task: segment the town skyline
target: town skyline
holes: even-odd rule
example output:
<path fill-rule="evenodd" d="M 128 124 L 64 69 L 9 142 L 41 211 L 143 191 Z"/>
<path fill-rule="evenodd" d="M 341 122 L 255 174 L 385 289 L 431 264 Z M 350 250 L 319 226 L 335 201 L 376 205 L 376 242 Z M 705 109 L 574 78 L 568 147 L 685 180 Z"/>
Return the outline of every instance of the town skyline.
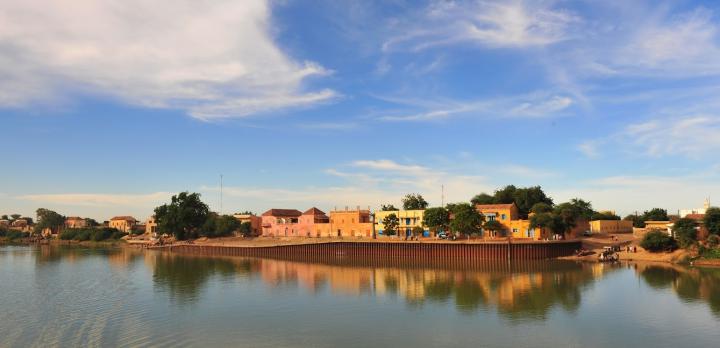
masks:
<path fill-rule="evenodd" d="M 540 186 L 558 203 L 577 197 L 590 201 L 597 210 L 613 210 L 622 216 L 660 206 L 670 212 L 701 206 L 706 197 L 720 202 L 720 108 L 717 100 L 720 69 L 720 6 L 710 1 L 667 1 L 662 7 L 650 1 L 612 3 L 535 1 L 443 1 L 376 3 L 319 1 L 313 7 L 294 2 L 251 1 L 219 1 L 204 5 L 161 1 L 148 4 L 102 2 L 41 5 L 13 0 L 4 6 L 0 55 L 0 114 L 4 131 L 0 143 L 5 152 L 0 174 L 0 212 L 33 216 L 38 207 L 103 220 L 119 215 L 132 215 L 143 220 L 178 191 L 200 192 L 213 211 L 220 211 L 219 176 L 224 175 L 223 213 L 251 210 L 259 214 L 271 208 L 322 209 L 397 204 L 406 193 L 420 193 L 434 206 L 449 202 L 468 201 L 476 194 L 509 185 Z"/>

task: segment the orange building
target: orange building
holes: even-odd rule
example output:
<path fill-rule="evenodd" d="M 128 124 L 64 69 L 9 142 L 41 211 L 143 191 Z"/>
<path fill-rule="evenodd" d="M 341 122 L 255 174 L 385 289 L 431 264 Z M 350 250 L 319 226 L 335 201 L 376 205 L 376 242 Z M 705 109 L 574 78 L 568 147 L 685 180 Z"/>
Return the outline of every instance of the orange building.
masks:
<path fill-rule="evenodd" d="M 234 214 L 233 217 L 235 217 L 241 224 L 246 222 L 250 223 L 251 235 L 254 236 L 259 236 L 261 233 L 262 218 L 258 216 L 253 214 Z"/>
<path fill-rule="evenodd" d="M 330 221 L 331 235 L 335 237 L 372 237 L 373 223 L 372 223 L 369 210 L 349 210 L 330 211 Z"/>

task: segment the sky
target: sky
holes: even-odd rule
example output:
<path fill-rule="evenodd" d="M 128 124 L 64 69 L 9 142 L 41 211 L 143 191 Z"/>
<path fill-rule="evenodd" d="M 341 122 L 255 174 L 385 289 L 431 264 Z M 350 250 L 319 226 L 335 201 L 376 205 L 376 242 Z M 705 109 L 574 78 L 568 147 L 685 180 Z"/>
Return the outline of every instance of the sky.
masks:
<path fill-rule="evenodd" d="M 212 210 L 228 213 L 250 210 L 259 213 L 271 208 L 376 208 L 389 202 L 399 206 L 402 195 L 419 192 L 434 206 L 449 202 L 467 201 L 478 192 L 492 192 L 503 185 L 540 186 L 558 203 L 577 197 L 591 201 L 595 209 L 627 214 L 660 206 L 670 211 L 701 206 L 706 197 L 720 202 L 720 3 L 713 1 L 377 1 L 155 0 L 80 0 L 69 2 L 6 0 L 0 6 L 0 149 L 0 214 L 33 215 L 38 207 L 104 220 L 119 214 L 144 219 L 179 191 L 199 192 Z"/>

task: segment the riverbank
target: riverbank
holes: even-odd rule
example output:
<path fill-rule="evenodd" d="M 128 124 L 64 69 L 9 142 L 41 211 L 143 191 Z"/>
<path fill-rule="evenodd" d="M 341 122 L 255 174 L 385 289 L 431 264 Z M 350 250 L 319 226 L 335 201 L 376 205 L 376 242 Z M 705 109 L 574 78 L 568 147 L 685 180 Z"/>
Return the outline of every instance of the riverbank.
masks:
<path fill-rule="evenodd" d="M 597 235 L 581 239 L 583 248 L 591 252 L 590 254 L 583 256 L 573 256 L 563 257 L 562 259 L 590 262 L 599 262 L 598 258 L 598 254 L 603 251 L 605 247 L 614 246 L 618 246 L 623 251 L 617 252 L 621 261 L 632 261 L 659 262 L 675 264 L 680 263 L 688 263 L 697 256 L 685 249 L 678 249 L 672 252 L 651 252 L 647 251 L 640 246 L 641 238 L 638 238 L 631 234 L 610 234 L 606 235 Z M 706 263 L 710 264 L 713 260 L 709 260 L 701 259 L 694 262 Z M 627 247 L 635 248 L 636 252 L 628 252 Z"/>

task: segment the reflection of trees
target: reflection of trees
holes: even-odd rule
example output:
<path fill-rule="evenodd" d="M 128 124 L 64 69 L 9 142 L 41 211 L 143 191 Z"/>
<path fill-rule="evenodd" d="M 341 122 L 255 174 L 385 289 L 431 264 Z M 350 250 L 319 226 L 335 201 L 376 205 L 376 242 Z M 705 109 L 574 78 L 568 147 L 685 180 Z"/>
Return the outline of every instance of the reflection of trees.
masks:
<path fill-rule="evenodd" d="M 93 257 L 98 257 L 107 258 L 109 262 L 115 265 L 127 265 L 137 259 L 142 255 L 142 251 L 119 247 L 97 246 L 69 245 L 39 245 L 37 252 L 37 256 L 35 260 L 38 265 L 52 263 L 56 263 L 61 261 L 74 262 Z"/>
<path fill-rule="evenodd" d="M 660 289 L 672 288 L 678 297 L 683 300 L 688 302 L 701 301 L 707 302 L 711 310 L 716 316 L 720 317 L 720 269 L 714 268 L 686 268 L 674 266 L 656 265 L 643 265 L 638 267 L 641 276 L 651 288 Z"/>
<path fill-rule="evenodd" d="M 161 289 L 167 290 L 171 297 L 182 302 L 191 302 L 197 300 L 201 290 L 211 277 L 218 276 L 222 279 L 232 278 L 237 274 L 248 274 L 258 270 L 251 260 L 245 259 L 234 260 L 221 258 L 182 256 L 164 253 L 158 253 L 154 255 L 154 272 L 153 279 L 156 286 Z"/>

